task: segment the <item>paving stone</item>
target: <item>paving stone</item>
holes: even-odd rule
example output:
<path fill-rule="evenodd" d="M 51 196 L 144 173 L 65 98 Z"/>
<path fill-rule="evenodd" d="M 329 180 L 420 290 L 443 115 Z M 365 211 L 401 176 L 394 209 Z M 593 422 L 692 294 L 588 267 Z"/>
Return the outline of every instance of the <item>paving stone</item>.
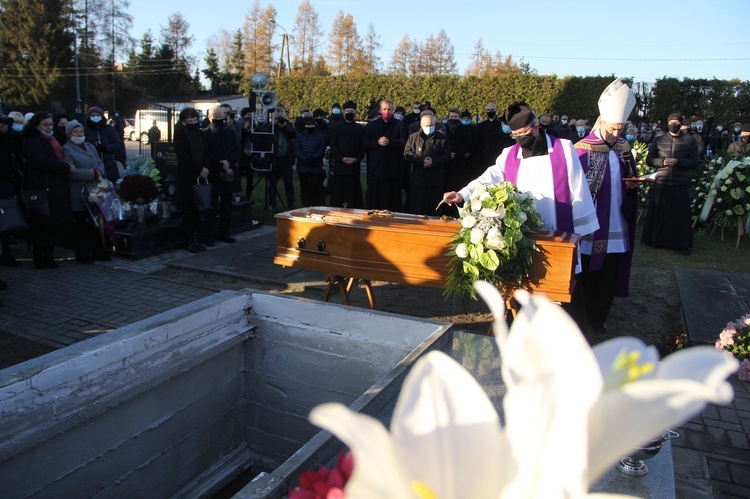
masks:
<path fill-rule="evenodd" d="M 731 481 L 731 476 L 728 463 L 720 460 L 714 459 L 708 459 L 707 462 L 708 470 L 712 479 L 715 479 L 725 481 Z"/>
<path fill-rule="evenodd" d="M 742 431 L 743 429 L 737 417 L 737 423 L 733 423 L 725 421 L 706 418 L 704 418 L 704 422 L 707 427 L 713 427 L 720 428 L 728 430 Z"/>

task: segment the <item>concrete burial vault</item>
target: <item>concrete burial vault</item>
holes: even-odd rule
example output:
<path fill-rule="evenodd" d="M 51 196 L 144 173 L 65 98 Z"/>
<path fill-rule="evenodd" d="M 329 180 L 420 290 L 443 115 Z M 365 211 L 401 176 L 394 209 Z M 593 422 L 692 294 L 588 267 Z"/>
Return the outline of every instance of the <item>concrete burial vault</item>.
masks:
<path fill-rule="evenodd" d="M 241 475 L 250 483 L 239 486 L 235 497 L 282 497 L 301 472 L 332 461 L 342 444 L 306 421 L 311 408 L 325 401 L 340 401 L 358 411 L 388 420 L 406 372 L 420 354 L 447 346 L 449 324 L 306 300 L 245 291 L 225 291 L 10 368 L 0 371 L 0 494 L 4 497 L 121 497 L 125 498 L 212 497 Z"/>

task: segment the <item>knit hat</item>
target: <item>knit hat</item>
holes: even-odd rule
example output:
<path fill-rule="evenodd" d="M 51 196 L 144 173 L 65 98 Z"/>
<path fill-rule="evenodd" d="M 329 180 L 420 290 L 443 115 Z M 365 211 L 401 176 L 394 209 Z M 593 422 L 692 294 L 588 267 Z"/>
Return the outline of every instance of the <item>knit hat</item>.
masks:
<path fill-rule="evenodd" d="M 357 109 L 357 105 L 354 101 L 350 100 L 349 100 L 345 102 L 343 106 L 343 109 L 350 109 L 350 108 L 355 110 Z"/>
<path fill-rule="evenodd" d="M 466 117 L 470 118 L 472 117 L 471 113 L 467 110 L 464 110 L 460 115 L 461 118 L 466 118 Z"/>
<path fill-rule="evenodd" d="M 104 115 L 104 111 L 99 107 L 95 106 L 91 106 L 88 111 L 88 115 L 89 115 L 95 112 L 98 113 L 103 116 Z"/>
<path fill-rule="evenodd" d="M 325 117 L 326 115 L 325 111 L 319 108 L 318 108 L 313 111 L 313 117 Z"/>
<path fill-rule="evenodd" d="M 70 136 L 73 129 L 77 127 L 82 127 L 83 125 L 76 120 L 73 120 L 68 122 L 65 128 L 66 134 L 66 136 Z"/>
<path fill-rule="evenodd" d="M 599 98 L 598 104 L 601 120 L 610 123 L 625 123 L 636 104 L 636 100 L 635 96 L 629 87 L 618 78 L 607 86 Z"/>
<path fill-rule="evenodd" d="M 680 113 L 673 113 L 668 116 L 667 122 L 674 120 L 678 120 L 681 124 L 684 116 Z"/>

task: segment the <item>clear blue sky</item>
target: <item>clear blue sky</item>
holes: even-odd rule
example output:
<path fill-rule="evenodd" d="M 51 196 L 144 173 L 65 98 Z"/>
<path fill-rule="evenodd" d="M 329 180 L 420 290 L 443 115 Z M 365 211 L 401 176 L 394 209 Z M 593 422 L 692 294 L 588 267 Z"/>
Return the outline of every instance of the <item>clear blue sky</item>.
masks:
<path fill-rule="evenodd" d="M 423 40 L 444 29 L 453 43 L 460 74 L 468 68 L 475 43 L 481 37 L 487 50 L 523 59 L 541 74 L 586 76 L 612 74 L 648 82 L 664 76 L 750 80 L 750 1 L 740 0 L 620 1 L 484 0 L 311 0 L 326 36 L 339 9 L 352 14 L 360 34 L 364 36 L 371 22 L 381 37 L 380 60 L 387 66 L 396 45 L 406 32 L 413 39 Z M 139 39 L 148 28 L 157 36 L 173 12 L 180 11 L 188 22 L 195 40 L 191 51 L 198 55 L 202 67 L 208 39 L 221 28 L 231 32 L 241 27 L 252 1 L 225 0 L 181 1 L 132 0 L 128 11 L 134 18 L 132 37 Z M 272 3 L 278 13 L 277 22 L 292 35 L 299 0 L 261 0 L 261 9 Z"/>

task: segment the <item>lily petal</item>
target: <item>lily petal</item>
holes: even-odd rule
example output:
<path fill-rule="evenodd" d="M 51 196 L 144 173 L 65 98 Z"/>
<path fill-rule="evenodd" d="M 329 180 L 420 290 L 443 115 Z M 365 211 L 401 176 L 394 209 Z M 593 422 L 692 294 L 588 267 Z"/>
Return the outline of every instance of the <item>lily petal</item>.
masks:
<path fill-rule="evenodd" d="M 348 497 L 379 499 L 383 497 L 392 497 L 398 499 L 412 498 L 409 492 L 409 486 L 402 472 L 390 434 L 380 422 L 368 416 L 352 411 L 340 403 L 327 403 L 315 407 L 311 412 L 309 418 L 312 423 L 329 431 L 335 435 L 351 449 L 355 464 L 353 473 L 346 487 Z"/>
<path fill-rule="evenodd" d="M 414 367 L 406 380 L 394 412 L 391 430 L 403 463 L 411 467 L 408 476 L 415 477 L 425 484 L 441 498 L 496 497 L 504 482 L 509 481 L 513 468 L 509 453 L 503 463 L 504 455 L 509 450 L 503 434 L 497 412 L 482 388 L 468 371 L 444 353 L 433 351 L 425 355 Z"/>

